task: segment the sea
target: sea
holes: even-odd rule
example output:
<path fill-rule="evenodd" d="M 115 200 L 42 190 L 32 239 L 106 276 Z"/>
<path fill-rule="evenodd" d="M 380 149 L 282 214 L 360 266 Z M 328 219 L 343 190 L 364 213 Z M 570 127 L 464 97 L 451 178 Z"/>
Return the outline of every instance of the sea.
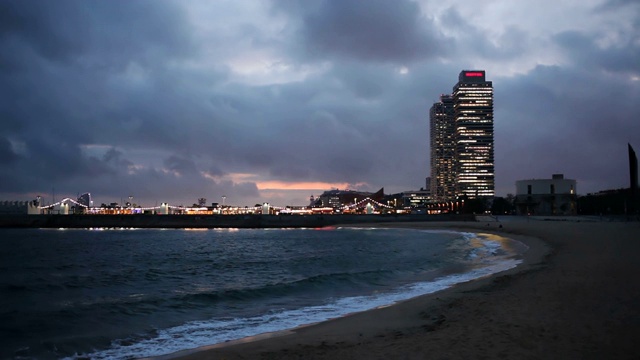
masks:
<path fill-rule="evenodd" d="M 0 229 L 0 359 L 127 359 L 157 356 L 319 322 L 391 304 L 515 267 L 527 247 L 518 241 L 490 234 L 448 231 L 346 227 L 327 227 L 310 229 Z"/>

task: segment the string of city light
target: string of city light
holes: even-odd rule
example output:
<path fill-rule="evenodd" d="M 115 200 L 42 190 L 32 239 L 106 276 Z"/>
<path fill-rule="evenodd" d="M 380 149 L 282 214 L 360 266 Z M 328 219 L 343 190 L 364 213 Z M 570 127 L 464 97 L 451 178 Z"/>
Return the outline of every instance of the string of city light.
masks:
<path fill-rule="evenodd" d="M 206 210 L 206 208 L 194 208 L 182 206 L 175 206 L 164 203 L 158 206 L 148 207 L 134 207 L 129 209 L 140 211 L 149 211 L 161 209 L 165 207 L 169 209 L 185 211 L 188 210 Z M 92 208 L 71 198 L 65 198 L 53 204 L 42 206 L 38 206 L 39 209 L 52 209 L 56 207 L 65 206 L 69 203 L 72 203 L 83 208 L 91 210 L 96 208 Z M 369 204 L 372 203 L 379 207 L 383 207 L 391 210 L 393 207 L 379 202 L 368 197 L 356 203 L 343 206 L 346 209 L 351 209 L 361 207 L 365 204 Z M 272 208 L 276 210 L 282 210 L 282 207 L 270 206 Z M 256 209 L 260 207 L 252 207 Z"/>
<path fill-rule="evenodd" d="M 96 209 L 95 207 L 91 208 L 87 205 L 81 203 L 71 198 L 66 198 L 50 205 L 42 206 L 37 207 L 40 209 L 50 209 L 61 206 L 61 205 L 65 205 L 69 202 L 86 209 Z M 160 206 L 148 207 L 136 207 L 131 209 L 143 211 L 156 210 L 161 208 L 165 206 L 172 209 L 186 210 L 187 208 L 183 206 L 174 206 L 166 204 L 161 204 Z"/>
<path fill-rule="evenodd" d="M 186 211 L 187 210 L 206 210 L 207 208 L 203 207 L 199 208 L 195 208 L 182 206 L 169 205 L 169 204 L 164 203 L 158 206 L 146 207 L 129 207 L 129 209 L 140 211 L 146 211 L 157 210 L 165 207 L 169 209 Z M 39 209 L 43 209 L 47 210 L 62 206 L 66 206 L 67 203 L 72 203 L 76 205 L 90 210 L 95 209 L 100 209 L 95 207 L 90 207 L 75 200 L 71 198 L 65 198 L 52 204 L 44 206 L 38 206 Z M 277 209 L 282 209 L 279 207 L 271 207 Z M 255 209 L 259 207 L 253 207 Z"/>
<path fill-rule="evenodd" d="M 51 209 L 58 206 L 62 205 L 66 205 L 67 202 L 71 202 L 77 205 L 85 208 L 89 208 L 90 207 L 86 205 L 78 202 L 70 198 L 66 198 L 62 200 L 52 204 L 45 206 L 38 206 L 39 209 Z"/>
<path fill-rule="evenodd" d="M 350 205 L 346 205 L 345 208 L 355 208 L 359 207 L 365 203 L 373 203 L 377 205 L 378 206 L 390 209 L 394 208 L 391 206 L 389 206 L 374 200 L 368 197 L 358 202 Z"/>

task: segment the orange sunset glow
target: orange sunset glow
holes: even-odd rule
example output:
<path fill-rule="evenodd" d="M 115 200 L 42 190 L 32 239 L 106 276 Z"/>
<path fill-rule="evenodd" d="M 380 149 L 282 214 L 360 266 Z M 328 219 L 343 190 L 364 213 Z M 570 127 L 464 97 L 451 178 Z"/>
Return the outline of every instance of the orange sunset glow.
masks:
<path fill-rule="evenodd" d="M 273 180 L 275 181 L 260 181 L 256 182 L 257 188 L 260 190 L 314 190 L 337 189 L 344 189 L 349 188 L 350 184 L 346 183 L 338 183 L 316 182 L 288 182 Z"/>

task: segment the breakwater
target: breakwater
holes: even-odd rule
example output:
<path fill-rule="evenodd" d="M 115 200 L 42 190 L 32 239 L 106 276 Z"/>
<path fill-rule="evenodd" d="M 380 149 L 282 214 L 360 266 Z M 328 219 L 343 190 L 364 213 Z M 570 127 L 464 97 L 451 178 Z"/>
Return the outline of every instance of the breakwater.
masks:
<path fill-rule="evenodd" d="M 343 224 L 357 224 L 394 222 L 451 221 L 475 221 L 474 215 L 455 215 L 451 214 L 433 215 L 415 214 L 391 215 L 355 215 L 351 214 L 331 215 L 153 215 L 149 214 L 127 215 L 46 215 L 2 214 L 0 218 L 0 227 L 5 228 L 288 228 L 319 227 Z"/>

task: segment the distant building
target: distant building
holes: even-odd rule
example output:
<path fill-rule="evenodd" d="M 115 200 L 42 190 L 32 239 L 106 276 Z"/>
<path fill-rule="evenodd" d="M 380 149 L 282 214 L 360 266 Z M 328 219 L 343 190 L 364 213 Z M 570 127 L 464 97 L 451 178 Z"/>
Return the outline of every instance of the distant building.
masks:
<path fill-rule="evenodd" d="M 85 206 L 86 207 L 92 207 L 93 205 L 92 199 L 90 193 L 84 193 L 77 198 L 77 202 L 80 204 Z"/>
<path fill-rule="evenodd" d="M 456 194 L 455 150 L 456 152 L 454 105 L 452 95 L 442 94 L 439 102 L 433 104 L 430 110 L 430 169 L 431 175 L 428 187 L 433 197 L 438 200 L 445 200 L 454 198 Z"/>
<path fill-rule="evenodd" d="M 436 201 L 453 201 L 459 198 L 472 199 L 476 198 L 491 199 L 495 194 L 494 153 L 493 91 L 492 82 L 485 79 L 485 70 L 463 70 L 459 75 L 459 81 L 453 88 L 453 93 L 441 95 L 440 100 L 430 108 L 430 150 L 431 194 Z"/>
<path fill-rule="evenodd" d="M 485 81 L 485 71 L 479 70 L 464 70 L 459 75 L 459 81 L 453 89 L 454 114 L 455 118 L 456 166 L 456 189 L 457 195 L 464 196 L 468 198 L 493 198 L 495 193 L 494 156 L 494 139 L 493 92 L 492 81 Z"/>
<path fill-rule="evenodd" d="M 155 213 L 159 215 L 168 215 L 173 213 L 169 204 L 162 202 L 160 206 L 155 209 Z"/>
<path fill-rule="evenodd" d="M 422 189 L 420 190 L 410 191 L 406 191 L 402 193 L 402 200 L 403 206 L 413 208 L 419 208 L 426 207 L 431 201 L 431 192 L 427 190 Z"/>
<path fill-rule="evenodd" d="M 366 198 L 381 202 L 384 198 L 384 188 L 381 188 L 378 192 L 374 193 L 349 190 L 338 190 L 338 189 L 326 191 L 314 199 L 315 201 L 312 206 L 317 207 L 328 207 L 336 209 L 345 206 L 352 205 Z"/>
<path fill-rule="evenodd" d="M 88 208 L 89 208 L 93 206 L 92 198 L 90 193 L 84 193 L 77 198 L 77 203 L 80 205 L 75 205 L 74 208 L 74 213 L 78 214 L 86 212 Z"/>
<path fill-rule="evenodd" d="M 564 174 L 554 174 L 551 179 L 540 179 L 522 180 L 516 181 L 516 195 L 515 202 L 516 210 L 519 214 L 542 215 L 577 215 L 577 207 L 576 180 L 568 179 L 564 179 Z"/>
<path fill-rule="evenodd" d="M 39 205 L 39 200 L 33 200 L 31 201 L 0 201 L 0 214 L 40 214 L 41 212 Z"/>
<path fill-rule="evenodd" d="M 628 188 L 624 188 L 620 189 L 614 189 L 604 190 L 578 197 L 578 210 L 579 214 L 588 215 L 631 215 L 637 213 L 633 204 L 631 194 L 631 190 Z"/>

